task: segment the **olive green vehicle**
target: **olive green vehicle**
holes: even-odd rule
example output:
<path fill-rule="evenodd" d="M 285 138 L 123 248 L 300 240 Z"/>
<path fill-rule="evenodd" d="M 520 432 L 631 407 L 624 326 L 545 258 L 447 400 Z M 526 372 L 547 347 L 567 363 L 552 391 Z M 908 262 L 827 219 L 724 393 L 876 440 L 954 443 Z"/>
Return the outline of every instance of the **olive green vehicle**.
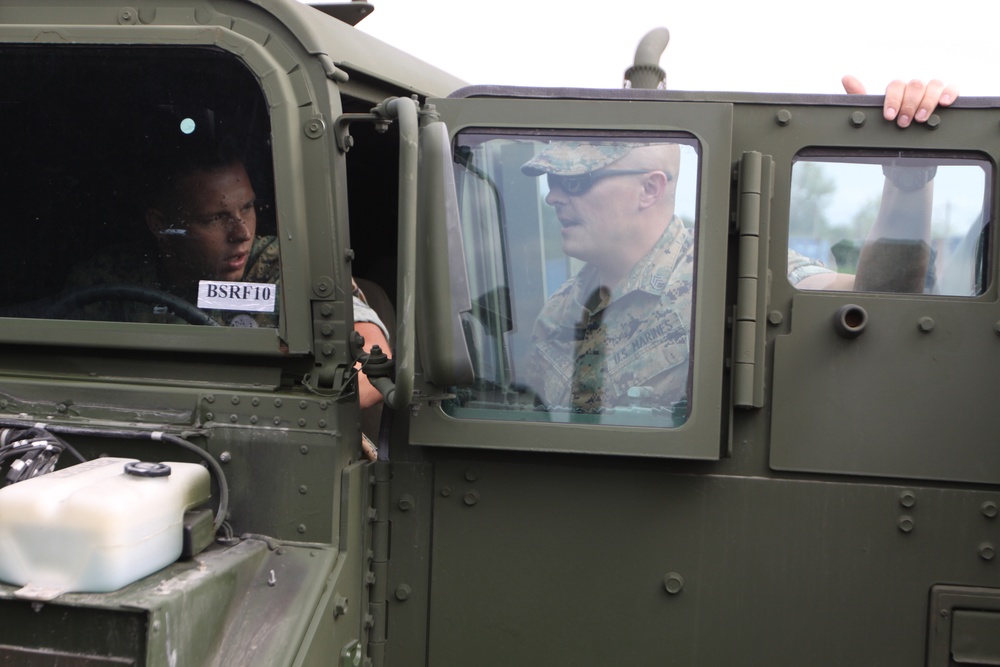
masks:
<path fill-rule="evenodd" d="M 657 89 L 665 33 L 653 33 L 638 51 L 629 87 L 615 90 L 471 86 L 353 28 L 373 8 L 363 1 L 310 7 L 292 0 L 1 1 L 0 98 L 4 257 L 0 264 L 0 584 L 0 665 L 189 667 L 200 665 L 430 667 L 637 665 L 809 667 L 999 665 L 1000 661 L 1000 400 L 1000 298 L 996 233 L 1000 99 L 965 99 L 905 131 L 881 118 L 881 98 L 680 92 Z M 612 332 L 590 352 L 591 402 L 545 396 L 577 381 L 578 364 L 538 365 L 538 314 L 593 257 L 574 251 L 575 225 L 554 201 L 649 173 L 554 172 L 552 152 L 582 146 L 620 154 L 635 146 L 672 147 L 675 222 L 691 258 L 673 319 L 627 315 L 635 330 L 623 345 Z M 230 145 L 252 182 L 257 236 L 273 244 L 278 275 L 255 282 L 201 280 L 197 300 L 142 279 L 74 281 L 99 256 L 106 273 L 157 275 L 165 259 L 156 252 L 191 231 L 173 227 L 154 238 L 144 217 L 168 146 L 191 138 Z M 353 277 L 387 325 L 393 361 L 365 352 L 354 325 Z M 360 410 L 358 361 L 385 397 L 381 413 Z M 650 387 L 669 366 L 680 392 L 668 400 Z M 922 214 L 892 208 L 898 193 L 922 197 Z M 79 481 L 111 466 L 116 474 L 74 496 Z M 378 444 L 378 461 L 363 457 L 362 429 Z M 883 237 L 871 231 L 887 219 L 903 232 Z M 168 505 L 178 516 L 139 531 Z M 666 289 L 658 272 L 645 287 Z"/>

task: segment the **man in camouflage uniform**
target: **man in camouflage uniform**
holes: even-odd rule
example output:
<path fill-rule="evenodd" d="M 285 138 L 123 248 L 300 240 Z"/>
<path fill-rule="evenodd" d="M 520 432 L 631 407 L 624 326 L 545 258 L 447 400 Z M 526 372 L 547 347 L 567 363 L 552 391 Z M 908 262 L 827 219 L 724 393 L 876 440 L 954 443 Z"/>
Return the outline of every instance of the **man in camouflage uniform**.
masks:
<path fill-rule="evenodd" d="M 591 413 L 618 406 L 668 407 L 687 398 L 690 357 L 690 333 L 693 295 L 694 238 L 673 211 L 681 151 L 676 144 L 588 143 L 556 141 L 521 167 L 527 176 L 547 175 L 550 190 L 545 201 L 554 208 L 561 227 L 564 253 L 588 264 L 558 289 L 544 305 L 536 321 L 526 380 L 544 405 Z"/>
<path fill-rule="evenodd" d="M 162 173 L 162 182 L 145 213 L 145 222 L 150 234 L 148 242 L 127 244 L 111 247 L 73 269 L 67 283 L 69 291 L 103 285 L 124 285 L 144 287 L 173 295 L 193 305 L 198 303 L 199 281 L 220 281 L 256 283 L 268 286 L 280 298 L 280 272 L 278 244 L 274 236 L 256 236 L 255 194 L 244 166 L 238 159 L 221 152 L 205 152 L 182 157 L 172 167 L 173 171 Z M 142 302 L 122 298 L 99 301 L 80 307 L 81 315 L 87 319 L 113 321 L 175 323 L 184 321 L 168 305 Z M 250 327 L 276 327 L 279 301 L 276 297 L 270 312 L 242 312 L 238 310 L 206 310 L 219 324 Z"/>
<path fill-rule="evenodd" d="M 272 312 L 244 312 L 237 310 L 203 310 L 222 325 L 250 327 L 277 327 L 280 302 L 280 275 L 279 248 L 276 236 L 256 236 L 255 194 L 243 163 L 223 151 L 203 151 L 178 157 L 161 173 L 162 181 L 145 214 L 146 225 L 151 234 L 147 243 L 124 244 L 108 249 L 73 269 L 67 284 L 70 293 L 89 287 L 124 285 L 152 288 L 196 305 L 200 281 L 216 281 L 253 283 L 270 286 L 276 295 Z M 84 304 L 79 309 L 85 319 L 134 322 L 184 323 L 169 305 L 113 299 Z M 366 353 L 376 344 L 391 357 L 386 327 L 352 280 L 355 327 L 364 336 Z M 382 398 L 359 367 L 360 406 L 364 409 L 376 409 Z M 372 461 L 379 455 L 373 440 L 363 435 L 362 454 Z"/>

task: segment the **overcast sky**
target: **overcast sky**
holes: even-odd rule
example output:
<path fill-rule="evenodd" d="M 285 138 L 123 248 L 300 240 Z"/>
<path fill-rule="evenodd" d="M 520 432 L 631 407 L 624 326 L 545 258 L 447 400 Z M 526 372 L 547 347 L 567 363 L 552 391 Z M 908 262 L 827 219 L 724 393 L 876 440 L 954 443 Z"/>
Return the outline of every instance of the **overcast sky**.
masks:
<path fill-rule="evenodd" d="M 963 95 L 1000 96 L 1000 75 L 992 64 L 998 53 L 1000 6 L 995 0 L 864 0 L 812 3 L 801 0 L 714 0 L 597 2 L 578 0 L 371 0 L 376 10 L 357 27 L 473 83 L 617 88 L 633 59 L 636 45 L 646 32 L 660 26 L 670 29 L 671 39 L 662 60 L 669 89 L 828 93 L 842 92 L 840 77 L 849 73 L 859 77 L 872 93 L 881 93 L 892 78 L 939 78 L 957 85 Z"/>

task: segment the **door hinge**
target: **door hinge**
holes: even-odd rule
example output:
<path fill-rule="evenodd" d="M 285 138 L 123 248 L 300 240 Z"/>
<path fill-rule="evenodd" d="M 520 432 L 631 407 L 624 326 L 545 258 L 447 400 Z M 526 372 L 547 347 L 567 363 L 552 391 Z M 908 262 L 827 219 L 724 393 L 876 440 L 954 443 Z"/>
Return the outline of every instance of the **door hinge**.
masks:
<path fill-rule="evenodd" d="M 768 298 L 767 262 L 768 258 L 768 226 L 770 209 L 773 162 L 771 158 L 758 152 L 744 152 L 739 165 L 737 211 L 738 254 L 737 269 L 737 291 L 733 338 L 732 384 L 734 406 L 746 408 L 761 408 L 764 402 L 765 314 Z"/>
<path fill-rule="evenodd" d="M 369 610 L 365 617 L 365 625 L 368 631 L 368 641 L 366 666 L 375 667 L 382 667 L 384 659 L 386 632 L 387 583 L 389 544 L 389 513 L 391 470 L 389 462 L 385 461 L 371 463 L 372 505 L 369 511 L 371 533 L 371 547 L 368 571 L 365 580 L 368 587 Z"/>

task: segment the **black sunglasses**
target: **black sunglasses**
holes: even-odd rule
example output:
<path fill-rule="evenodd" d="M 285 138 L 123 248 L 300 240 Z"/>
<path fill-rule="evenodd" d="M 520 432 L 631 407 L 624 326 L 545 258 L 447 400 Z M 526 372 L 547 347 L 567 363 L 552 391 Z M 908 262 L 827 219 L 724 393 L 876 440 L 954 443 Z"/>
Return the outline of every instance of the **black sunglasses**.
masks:
<path fill-rule="evenodd" d="M 618 169 L 610 168 L 595 171 L 580 175 L 568 176 L 562 176 L 549 173 L 547 179 L 550 190 L 554 187 L 558 187 L 571 196 L 582 195 L 595 185 L 597 181 L 611 176 L 626 175 L 646 174 L 657 170 L 641 169 Z M 672 181 L 672 176 L 667 172 L 667 179 Z"/>

